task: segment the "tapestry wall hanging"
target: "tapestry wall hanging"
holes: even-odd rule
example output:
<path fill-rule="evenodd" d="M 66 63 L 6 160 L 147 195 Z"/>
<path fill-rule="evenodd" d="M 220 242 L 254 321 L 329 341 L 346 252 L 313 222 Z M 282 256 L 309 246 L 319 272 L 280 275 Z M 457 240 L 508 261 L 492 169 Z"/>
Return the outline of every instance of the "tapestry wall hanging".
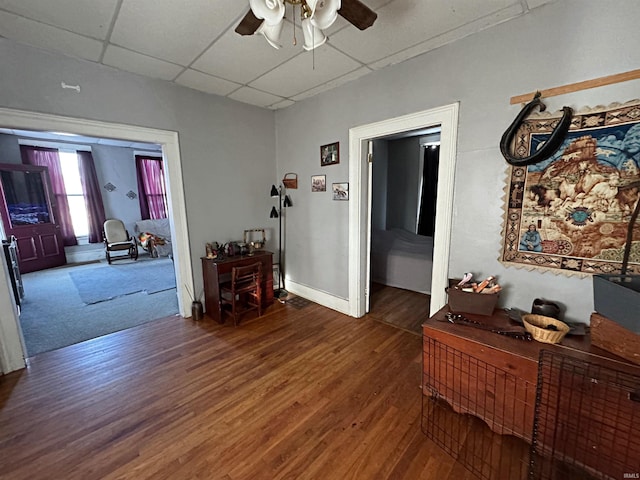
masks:
<path fill-rule="evenodd" d="M 507 265 L 548 270 L 571 275 L 608 274 L 620 272 L 630 218 L 639 197 L 638 182 L 640 178 L 640 99 L 631 102 L 590 109 L 573 115 L 570 128 L 562 144 L 552 156 L 538 163 L 527 166 L 509 166 L 505 199 L 505 214 L 501 256 L 500 260 Z M 511 151 L 522 158 L 528 156 L 544 143 L 560 119 L 562 111 L 552 115 L 537 114 L 524 121 L 515 136 Z M 640 274 L 640 222 L 635 223 L 627 274 Z"/>

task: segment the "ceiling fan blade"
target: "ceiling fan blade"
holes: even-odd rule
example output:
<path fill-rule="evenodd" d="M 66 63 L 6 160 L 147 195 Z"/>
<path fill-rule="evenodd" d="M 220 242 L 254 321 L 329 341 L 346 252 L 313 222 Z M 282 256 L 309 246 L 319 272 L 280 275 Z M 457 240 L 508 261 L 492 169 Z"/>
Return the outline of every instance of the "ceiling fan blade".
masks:
<path fill-rule="evenodd" d="M 377 18 L 377 14 L 368 7 L 358 0 L 342 0 L 341 7 L 338 11 L 340 15 L 359 29 L 364 30 L 373 25 L 373 24 Z"/>
<path fill-rule="evenodd" d="M 252 10 L 249 10 L 245 16 L 237 26 L 235 29 L 235 32 L 241 35 L 253 35 L 263 22 L 263 20 L 258 18 L 254 15 Z"/>

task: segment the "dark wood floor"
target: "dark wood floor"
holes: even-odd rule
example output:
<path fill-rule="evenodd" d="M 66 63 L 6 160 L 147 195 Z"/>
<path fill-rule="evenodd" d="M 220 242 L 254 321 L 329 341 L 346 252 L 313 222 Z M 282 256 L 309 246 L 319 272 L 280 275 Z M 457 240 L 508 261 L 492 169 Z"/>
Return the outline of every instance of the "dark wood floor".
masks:
<path fill-rule="evenodd" d="M 171 317 L 31 358 L 28 369 L 0 377 L 0 479 L 139 479 L 254 479 L 398 479 L 469 480 L 476 477 L 424 436 L 421 430 L 421 337 L 368 318 L 354 319 L 314 304 L 301 308 L 275 303 L 262 318 L 246 321 L 238 327 Z"/>
<path fill-rule="evenodd" d="M 370 310 L 368 316 L 372 319 L 386 323 L 418 335 L 422 335 L 422 330 L 421 325 L 429 316 L 429 310 L 430 296 L 416 292 L 392 287 L 376 283 L 372 283 L 371 287 Z"/>

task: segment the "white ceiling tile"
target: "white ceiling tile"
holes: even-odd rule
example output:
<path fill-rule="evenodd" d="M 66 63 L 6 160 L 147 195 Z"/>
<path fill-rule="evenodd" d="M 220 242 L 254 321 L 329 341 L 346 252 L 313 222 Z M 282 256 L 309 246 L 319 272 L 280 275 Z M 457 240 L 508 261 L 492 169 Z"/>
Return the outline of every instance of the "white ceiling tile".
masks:
<path fill-rule="evenodd" d="M 111 40 L 114 44 L 161 59 L 185 66 L 187 66 L 224 31 L 247 10 L 247 3 L 236 0 L 124 0 L 112 34 Z"/>
<path fill-rule="evenodd" d="M 373 70 L 403 61 L 496 24 L 527 13 L 532 9 L 560 0 L 376 0 L 362 0 L 364 4 L 376 12 L 378 17 L 371 29 L 361 31 L 340 16 L 326 32 L 328 43 L 309 53 L 301 49 L 304 39 L 300 29 L 299 7 L 295 18 L 289 5 L 282 35 L 283 49 L 273 50 L 261 36 L 240 36 L 233 31 L 249 9 L 249 0 L 0 0 L 0 35 L 16 41 L 102 63 L 121 70 L 171 81 L 195 89 L 272 109 L 285 108 L 295 101 L 305 99 L 359 77 Z M 294 19 L 298 44 L 292 45 Z"/>
<path fill-rule="evenodd" d="M 283 100 L 282 97 L 259 91 L 249 87 L 242 87 L 228 96 L 230 98 L 242 102 L 263 107 L 266 107 Z"/>
<path fill-rule="evenodd" d="M 177 83 L 184 86 L 208 93 L 225 96 L 242 86 L 241 85 L 222 79 L 189 69 L 180 75 L 175 81 Z"/>
<path fill-rule="evenodd" d="M 299 101 L 313 96 L 324 91 L 326 91 L 361 77 L 371 72 L 370 68 L 364 67 L 358 69 L 338 78 L 324 83 L 316 87 L 301 93 L 301 94 L 291 97 L 292 100 Z"/>
<path fill-rule="evenodd" d="M 515 4 L 490 15 L 483 17 L 437 36 L 431 38 L 412 47 L 400 51 L 368 65 L 373 69 L 380 69 L 393 64 L 401 62 L 460 39 L 506 20 L 516 17 L 522 13 L 522 9 L 520 4 Z"/>
<path fill-rule="evenodd" d="M 155 78 L 166 80 L 172 80 L 185 68 L 180 66 L 159 60 L 134 52 L 129 51 L 115 46 L 109 46 L 106 51 L 103 60 L 104 64 L 126 71 Z"/>
<path fill-rule="evenodd" d="M 344 75 L 360 67 L 358 63 L 327 45 L 309 52 L 304 51 L 279 67 L 254 81 L 249 85 L 258 89 L 282 96 L 293 96 Z"/>
<path fill-rule="evenodd" d="M 94 61 L 99 61 L 103 47 L 102 42 L 72 33 L 12 14 L 0 11 L 0 31 L 4 37 L 20 42 L 45 49 L 57 51 L 72 56 Z"/>
<path fill-rule="evenodd" d="M 262 35 L 241 36 L 230 29 L 191 66 L 198 70 L 242 83 L 248 83 L 286 61 L 300 52 L 302 46 L 294 46 L 288 37 L 287 31 L 292 32 L 292 29 L 288 29 L 289 23 L 283 29 L 281 39 L 283 45 L 281 49 L 276 49 L 269 45 Z"/>
<path fill-rule="evenodd" d="M 476 19 L 493 13 L 515 4 L 521 5 L 519 0 L 485 0 L 481 1 L 451 0 L 446 2 L 418 0 L 397 0 L 382 7 L 378 12 L 378 18 L 372 27 L 364 31 L 353 28 L 345 28 L 332 36 L 331 43 L 341 50 L 365 63 L 370 63 L 421 43 L 428 39 L 442 34 Z"/>
<path fill-rule="evenodd" d="M 87 9 L 87 0 L 57 0 L 53 1 L 33 0 L 0 0 L 0 8 L 8 11 L 49 25 L 59 27 L 77 33 L 104 40 L 108 32 L 117 4 L 117 0 L 90 0 L 91 4 Z"/>
<path fill-rule="evenodd" d="M 528 4 L 529 9 L 533 9 L 548 3 L 552 3 L 558 0 L 526 0 L 527 6 Z"/>

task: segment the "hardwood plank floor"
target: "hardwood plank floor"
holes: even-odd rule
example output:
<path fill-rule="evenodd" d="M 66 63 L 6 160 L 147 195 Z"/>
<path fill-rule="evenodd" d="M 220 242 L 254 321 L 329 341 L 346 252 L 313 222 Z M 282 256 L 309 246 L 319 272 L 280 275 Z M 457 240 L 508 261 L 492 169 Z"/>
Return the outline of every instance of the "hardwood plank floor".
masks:
<path fill-rule="evenodd" d="M 312 303 L 302 309 L 275 303 L 261 319 L 246 320 L 238 327 L 216 324 L 206 317 L 201 323 L 173 316 L 31 358 L 28 369 L 0 377 L 0 479 L 137 479 L 269 479 L 382 479 L 467 480 L 476 478 L 421 432 L 421 337 L 367 318 L 354 319 Z"/>
<path fill-rule="evenodd" d="M 430 296 L 425 294 L 388 286 L 376 283 L 372 283 L 371 288 L 370 311 L 368 316 L 375 320 L 389 324 L 420 336 L 422 335 L 422 324 L 429 316 L 429 310 Z"/>

